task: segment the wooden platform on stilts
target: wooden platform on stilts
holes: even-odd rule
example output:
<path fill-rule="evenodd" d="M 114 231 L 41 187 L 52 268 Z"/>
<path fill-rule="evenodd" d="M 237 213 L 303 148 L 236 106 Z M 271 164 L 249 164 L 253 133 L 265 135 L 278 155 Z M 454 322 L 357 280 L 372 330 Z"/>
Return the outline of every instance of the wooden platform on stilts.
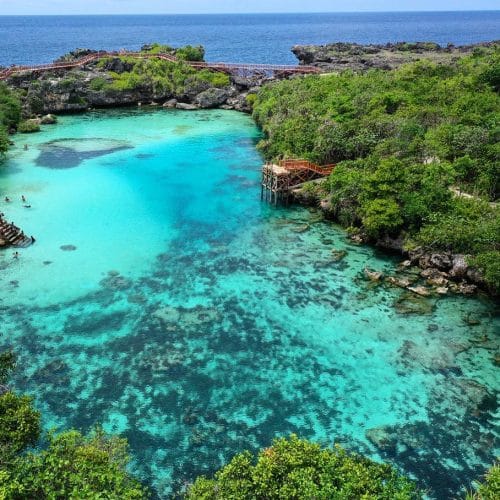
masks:
<path fill-rule="evenodd" d="M 296 188 L 300 184 L 322 177 L 328 176 L 333 170 L 335 166 L 333 164 L 321 166 L 303 159 L 288 159 L 286 160 L 281 160 L 277 163 L 266 163 L 262 168 L 261 195 L 261 199 L 275 204 L 282 203 L 287 204 L 289 200 L 292 188 Z"/>
<path fill-rule="evenodd" d="M 33 243 L 33 239 L 25 235 L 23 231 L 12 223 L 10 223 L 0 216 L 0 238 L 3 242 L 3 245 L 0 246 L 9 246 L 20 247 L 25 248 L 29 246 Z"/>

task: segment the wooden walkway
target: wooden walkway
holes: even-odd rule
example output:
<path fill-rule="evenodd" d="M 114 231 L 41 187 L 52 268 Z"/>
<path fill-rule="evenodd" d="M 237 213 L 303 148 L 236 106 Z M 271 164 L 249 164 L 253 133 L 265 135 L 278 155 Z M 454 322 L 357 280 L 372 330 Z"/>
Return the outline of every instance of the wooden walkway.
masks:
<path fill-rule="evenodd" d="M 291 190 L 306 182 L 322 177 L 330 175 L 336 165 L 332 164 L 321 166 L 303 159 L 288 159 L 286 160 L 280 160 L 278 164 L 270 163 L 266 163 L 262 168 L 261 199 L 276 204 L 280 201 L 286 203 L 288 202 Z"/>
<path fill-rule="evenodd" d="M 138 52 L 120 51 L 99 51 L 74 61 L 62 62 L 38 65 L 30 65 L 22 66 L 14 65 L 7 68 L 0 72 L 0 80 L 4 80 L 14 75 L 29 72 L 34 73 L 76 68 L 104 58 L 115 57 L 131 57 L 139 59 L 156 59 L 165 60 L 171 62 L 181 62 L 173 55 L 164 53 L 152 54 Z M 257 73 L 272 74 L 278 73 L 287 74 L 313 74 L 321 72 L 318 68 L 310 66 L 276 65 L 214 62 L 181 61 L 197 69 L 211 69 L 217 71 L 233 74 L 253 74 Z"/>
<path fill-rule="evenodd" d="M 3 217 L 0 217 L 0 240 L 4 241 L 6 245 L 4 246 L 9 246 L 20 247 L 25 248 L 29 246 L 33 243 L 33 239 L 25 235 L 23 231 L 12 223 L 7 222 Z"/>

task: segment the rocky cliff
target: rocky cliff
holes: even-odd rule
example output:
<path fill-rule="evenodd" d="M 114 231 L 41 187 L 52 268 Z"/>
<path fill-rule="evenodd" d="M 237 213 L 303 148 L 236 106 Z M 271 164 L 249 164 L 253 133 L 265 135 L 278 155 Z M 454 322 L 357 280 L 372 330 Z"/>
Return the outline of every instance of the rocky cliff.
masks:
<path fill-rule="evenodd" d="M 155 104 L 182 109 L 213 108 L 217 107 L 247 112 L 252 111 L 247 96 L 257 93 L 261 86 L 272 78 L 264 74 L 248 76 L 229 76 L 224 82 L 200 78 L 196 71 L 189 72 L 186 68 L 174 69 L 162 77 L 150 76 L 143 78 L 136 66 L 137 61 L 119 57 L 114 57 L 98 61 L 93 61 L 78 68 L 53 70 L 41 73 L 25 73 L 11 76 L 6 82 L 10 87 L 20 90 L 24 116 L 28 117 L 50 113 L 65 113 L 86 111 L 93 108 L 114 107 L 142 104 Z M 88 49 L 79 49 L 60 58 L 58 62 L 76 59 L 95 52 Z M 120 85 L 122 75 L 130 79 L 127 85 Z M 137 83 L 130 84 L 135 76 Z"/>
<path fill-rule="evenodd" d="M 338 72 L 346 70 L 361 71 L 366 71 L 370 69 L 383 69 L 388 70 L 397 68 L 403 64 L 425 59 L 440 63 L 449 63 L 484 47 L 489 47 L 500 44 L 500 41 L 464 46 L 455 46 L 450 44 L 444 47 L 432 42 L 400 43 L 390 43 L 383 45 L 362 45 L 354 43 L 335 43 L 324 45 L 296 45 L 291 50 L 299 60 L 301 65 L 313 65 L 330 72 Z"/>

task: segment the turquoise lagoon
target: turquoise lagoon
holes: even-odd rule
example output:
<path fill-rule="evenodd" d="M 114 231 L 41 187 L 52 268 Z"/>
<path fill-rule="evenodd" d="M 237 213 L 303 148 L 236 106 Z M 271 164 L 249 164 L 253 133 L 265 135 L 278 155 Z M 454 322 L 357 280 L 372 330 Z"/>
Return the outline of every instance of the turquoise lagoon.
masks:
<path fill-rule="evenodd" d="M 13 199 L 0 210 L 38 240 L 15 260 L 10 250 L 0 253 L 0 344 L 14 347 L 21 362 L 15 386 L 35 395 L 47 429 L 75 427 L 86 430 L 98 423 L 128 438 L 134 458 L 132 468 L 162 499 L 179 491 L 198 474 L 210 474 L 239 451 L 267 446 L 275 436 L 295 433 L 326 445 L 337 442 L 378 459 L 391 461 L 429 490 L 430 497 L 449 498 L 485 470 L 498 454 L 498 369 L 495 365 L 500 323 L 497 307 L 487 299 L 455 297 L 420 299 L 416 313 L 414 300 L 398 289 L 372 285 L 362 277 L 365 266 L 391 274 L 396 261 L 369 248 L 351 245 L 342 230 L 324 220 L 314 209 L 270 207 L 260 201 L 259 170 L 261 160 L 254 146 L 260 135 L 248 116 L 227 111 L 120 110 L 61 117 L 59 125 L 45 127 L 39 135 L 19 136 L 0 175 L 0 195 Z M 346 251 L 346 257 L 339 261 L 333 251 Z M 31 208 L 22 207 L 21 194 L 25 195 Z"/>

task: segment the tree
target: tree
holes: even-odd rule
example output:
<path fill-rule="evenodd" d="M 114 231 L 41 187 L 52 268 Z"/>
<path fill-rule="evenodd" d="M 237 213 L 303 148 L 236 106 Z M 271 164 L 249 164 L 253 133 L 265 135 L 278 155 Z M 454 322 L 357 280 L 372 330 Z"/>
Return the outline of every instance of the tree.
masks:
<path fill-rule="evenodd" d="M 403 220 L 400 207 L 394 198 L 378 198 L 365 202 L 361 208 L 362 218 L 363 225 L 371 236 L 378 237 L 384 234 L 397 232 L 401 227 Z"/>
<path fill-rule="evenodd" d="M 97 429 L 87 436 L 83 436 L 80 432 L 73 430 L 64 432 L 58 435 L 50 435 L 48 448 L 38 453 L 31 453 L 17 463 L 7 482 L 14 497 L 23 498 L 58 499 L 77 498 L 93 498 L 142 499 L 147 497 L 147 493 L 137 480 L 133 479 L 125 470 L 129 460 L 126 440 L 119 438 L 106 436 L 101 429 Z"/>
<path fill-rule="evenodd" d="M 116 437 L 109 437 L 99 427 L 86 436 L 75 430 L 66 431 L 58 435 L 49 433 L 47 449 L 35 452 L 27 452 L 28 448 L 36 445 L 40 435 L 40 414 L 33 406 L 33 399 L 25 395 L 17 395 L 5 385 L 15 365 L 15 356 L 10 352 L 0 353 L 0 499 L 22 499 L 26 498 L 49 499 L 83 498 L 140 499 L 148 497 L 148 492 L 137 480 L 130 476 L 126 470 L 129 460 L 126 440 Z"/>
<path fill-rule="evenodd" d="M 476 492 L 467 494 L 466 500 L 497 500 L 500 496 L 500 465 L 496 462 L 489 470 L 485 476 L 484 481 L 480 483 L 478 488 Z"/>
<path fill-rule="evenodd" d="M 376 463 L 366 458 L 346 452 L 338 446 L 332 449 L 323 449 L 318 445 L 292 435 L 288 438 L 275 439 L 272 446 L 261 451 L 255 460 L 250 452 L 245 452 L 235 456 L 229 463 L 216 473 L 213 479 L 199 477 L 186 493 L 187 499 L 195 500 L 247 500 L 259 498 L 270 500 L 334 499 L 351 500 L 365 499 L 392 500 L 406 500 L 423 498 L 411 481 L 400 475 L 389 465 Z"/>
<path fill-rule="evenodd" d="M 31 446 L 35 445 L 39 438 L 40 432 L 40 414 L 32 407 L 32 398 L 28 396 L 21 396 L 11 391 L 6 384 L 16 364 L 15 356 L 11 351 L 0 353 L 0 468 L 11 461 L 16 454 Z"/>

